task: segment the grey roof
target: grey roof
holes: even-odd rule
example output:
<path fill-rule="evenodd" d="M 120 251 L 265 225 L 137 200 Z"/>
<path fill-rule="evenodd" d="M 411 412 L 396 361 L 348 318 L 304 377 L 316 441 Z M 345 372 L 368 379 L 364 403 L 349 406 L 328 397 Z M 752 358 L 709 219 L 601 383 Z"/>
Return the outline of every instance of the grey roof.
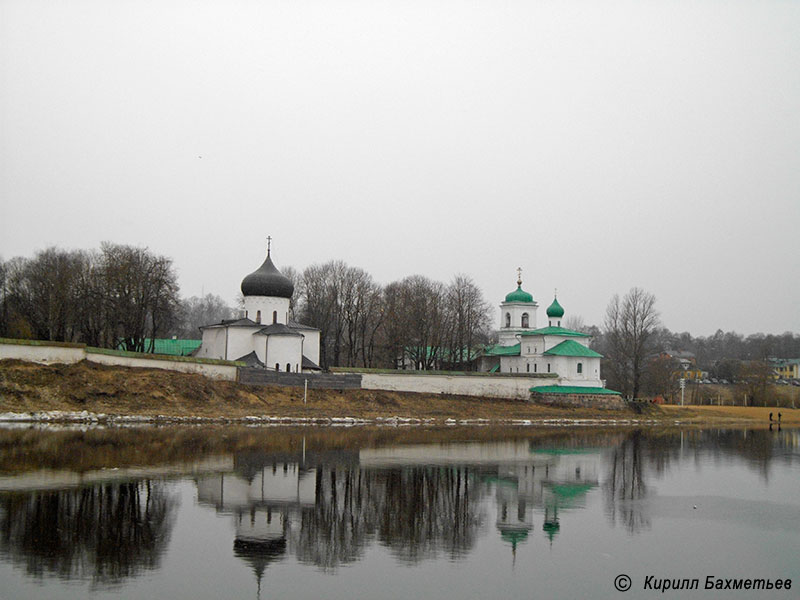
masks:
<path fill-rule="evenodd" d="M 302 369 L 307 370 L 323 370 L 319 366 L 309 359 L 303 354 L 302 361 Z"/>
<path fill-rule="evenodd" d="M 279 323 L 274 323 L 261 329 L 253 334 L 274 335 L 301 336 L 302 334 L 286 325 Z"/>
<path fill-rule="evenodd" d="M 206 328 L 217 327 L 260 327 L 261 325 L 253 321 L 248 318 L 241 318 L 237 319 L 222 320 L 221 322 L 203 326 L 200 327 L 201 330 Z"/>
<path fill-rule="evenodd" d="M 241 291 L 246 296 L 267 296 L 274 297 L 291 298 L 294 290 L 292 282 L 277 269 L 272 261 L 269 252 L 264 263 L 255 271 L 244 278 L 241 284 Z"/>
<path fill-rule="evenodd" d="M 299 323 L 293 320 L 289 320 L 288 325 L 290 328 L 299 330 L 320 331 L 319 329 L 314 327 Z"/>
<path fill-rule="evenodd" d="M 237 359 L 236 358 L 237 362 L 244 362 L 249 367 L 263 367 L 264 363 L 259 360 L 254 350 L 252 352 Z"/>

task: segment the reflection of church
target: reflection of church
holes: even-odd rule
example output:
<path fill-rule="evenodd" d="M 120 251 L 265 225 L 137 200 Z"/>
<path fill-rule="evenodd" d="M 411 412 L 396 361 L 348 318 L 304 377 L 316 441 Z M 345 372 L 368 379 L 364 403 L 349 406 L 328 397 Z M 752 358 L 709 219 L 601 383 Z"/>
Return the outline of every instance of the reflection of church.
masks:
<path fill-rule="evenodd" d="M 300 453 L 258 453 L 234 456 L 234 471 L 196 479 L 199 503 L 214 507 L 219 513 L 229 515 L 235 532 L 233 553 L 248 563 L 255 574 L 259 592 L 266 567 L 289 556 L 326 569 L 358 560 L 369 543 L 377 540 L 402 562 L 418 562 L 446 551 L 451 560 L 465 555 L 474 545 L 482 525 L 484 501 L 493 491 L 497 509 L 496 528 L 515 555 L 517 546 L 526 541 L 543 514 L 542 529 L 551 541 L 559 531 L 562 512 L 585 506 L 586 494 L 599 484 L 600 452 L 578 449 L 533 449 L 527 440 L 492 443 L 469 442 L 365 448 L 354 451 L 337 450 L 320 453 Z"/>
<path fill-rule="evenodd" d="M 235 529 L 234 554 L 248 563 L 256 575 L 259 593 L 264 572 L 269 564 L 284 557 L 287 550 L 287 541 L 293 521 L 298 523 L 300 511 L 305 507 L 313 507 L 315 502 L 316 477 L 314 469 L 305 470 L 297 463 L 276 461 L 245 473 L 237 472 L 205 477 L 196 481 L 199 503 L 213 505 L 218 512 L 232 515 Z"/>
<path fill-rule="evenodd" d="M 496 525 L 502 539 L 510 544 L 514 554 L 518 544 L 527 539 L 529 534 L 534 528 L 534 515 L 544 513 L 542 529 L 551 542 L 560 529 L 559 511 L 585 507 L 585 498 L 589 491 L 598 485 L 600 462 L 600 453 L 578 449 L 540 449 L 531 451 L 529 462 L 525 464 L 499 465 L 496 483 L 497 516 Z"/>

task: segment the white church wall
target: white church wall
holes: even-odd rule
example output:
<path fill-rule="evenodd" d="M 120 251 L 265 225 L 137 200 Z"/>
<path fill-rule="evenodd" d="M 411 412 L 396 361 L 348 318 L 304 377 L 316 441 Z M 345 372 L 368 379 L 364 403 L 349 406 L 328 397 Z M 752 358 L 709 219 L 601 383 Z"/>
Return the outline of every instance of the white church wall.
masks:
<path fill-rule="evenodd" d="M 569 362 L 564 365 L 559 373 L 564 379 L 563 385 L 599 387 L 603 387 L 600 377 L 600 358 L 575 357 L 571 357 Z M 582 373 L 577 373 L 577 364 L 582 363 Z"/>
<path fill-rule="evenodd" d="M 245 309 L 249 319 L 257 322 L 259 310 L 261 317 L 261 324 L 265 325 L 269 325 L 273 323 L 273 313 L 277 312 L 277 322 L 281 324 L 287 324 L 289 308 L 289 299 L 285 298 L 261 296 L 244 296 Z"/>
<path fill-rule="evenodd" d="M 254 334 L 258 329 L 251 327 L 228 327 L 227 354 L 227 360 L 236 360 L 248 354 L 254 350 Z"/>
<path fill-rule="evenodd" d="M 298 336 L 278 335 L 269 335 L 266 347 L 266 353 L 267 355 L 265 363 L 268 369 L 274 369 L 277 363 L 280 371 L 286 371 L 286 365 L 289 364 L 291 372 L 299 372 L 301 368 L 302 357 L 301 350 L 302 337 Z"/>
<path fill-rule="evenodd" d="M 202 341 L 201 346 L 196 354 L 197 358 L 225 359 L 225 345 L 226 329 L 222 327 L 218 328 L 210 328 L 202 330 Z"/>
<path fill-rule="evenodd" d="M 317 365 L 319 365 L 319 358 L 320 336 L 320 332 L 316 330 L 303 330 L 302 333 L 304 337 L 303 346 L 303 353 L 306 357 Z"/>
<path fill-rule="evenodd" d="M 511 329 L 522 329 L 522 318 L 524 313 L 528 313 L 528 327 L 525 329 L 535 329 L 537 326 L 536 312 L 538 307 L 530 304 L 518 303 L 510 303 L 501 305 L 500 310 L 500 329 L 506 328 L 506 314 L 509 314 L 511 318 Z"/>

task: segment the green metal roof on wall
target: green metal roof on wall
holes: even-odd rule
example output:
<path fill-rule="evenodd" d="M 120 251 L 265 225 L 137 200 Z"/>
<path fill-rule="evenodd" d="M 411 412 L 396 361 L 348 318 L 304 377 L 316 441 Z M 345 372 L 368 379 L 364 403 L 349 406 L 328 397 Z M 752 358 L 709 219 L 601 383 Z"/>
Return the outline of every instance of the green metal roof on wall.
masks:
<path fill-rule="evenodd" d="M 570 337 L 591 337 L 591 335 L 568 329 L 560 327 L 547 327 L 534 330 L 520 332 L 519 335 L 524 336 L 558 335 Z"/>
<path fill-rule="evenodd" d="M 561 318 L 564 314 L 564 310 L 558 302 L 556 297 L 555 297 L 551 305 L 547 308 L 546 313 L 548 317 L 555 318 Z"/>
<path fill-rule="evenodd" d="M 580 394 L 603 395 L 620 395 L 622 393 L 605 388 L 597 387 L 567 386 L 556 386 L 537 386 L 531 387 L 529 391 L 545 394 Z"/>
<path fill-rule="evenodd" d="M 510 346 L 506 346 L 496 345 L 487 347 L 484 352 L 484 356 L 513 356 L 520 355 L 521 344 L 520 343 Z"/>
<path fill-rule="evenodd" d="M 202 340 L 175 339 L 161 338 L 155 338 L 153 345 L 153 353 L 158 354 L 176 356 L 188 356 L 201 345 Z M 151 338 L 145 338 L 144 345 L 145 352 L 150 352 Z M 122 348 L 124 344 L 120 343 L 118 348 Z"/>
<path fill-rule="evenodd" d="M 542 355 L 557 356 L 581 357 L 594 358 L 601 358 L 604 356 L 574 340 L 565 340 L 545 352 Z"/>
<path fill-rule="evenodd" d="M 521 289 L 521 283 L 516 289 L 505 296 L 505 302 L 512 302 L 533 303 L 533 296 L 529 293 Z"/>

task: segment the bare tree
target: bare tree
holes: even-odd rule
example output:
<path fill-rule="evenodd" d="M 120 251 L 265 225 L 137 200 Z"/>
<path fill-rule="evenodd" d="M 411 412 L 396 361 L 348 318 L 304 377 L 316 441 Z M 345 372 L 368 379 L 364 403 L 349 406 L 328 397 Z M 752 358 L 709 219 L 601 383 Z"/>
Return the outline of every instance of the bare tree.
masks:
<path fill-rule="evenodd" d="M 584 320 L 582 316 L 578 315 L 570 315 L 565 319 L 564 323 L 564 327 L 571 330 L 586 333 L 587 327 Z"/>
<path fill-rule="evenodd" d="M 177 311 L 178 297 L 177 278 L 169 258 L 154 255 L 146 249 L 104 242 L 101 246 L 100 265 L 109 324 L 114 336 L 128 350 L 142 352 L 148 350 L 145 346 L 145 338 L 151 337 L 151 352 L 154 339 L 169 326 Z"/>
<path fill-rule="evenodd" d="M 221 320 L 233 318 L 236 311 L 220 297 L 212 294 L 207 294 L 202 297 L 193 296 L 189 298 L 180 300 L 179 305 L 176 325 L 173 329 L 174 335 L 184 339 L 199 339 L 200 334 L 199 327 L 220 322 Z"/>
<path fill-rule="evenodd" d="M 636 398 L 639 395 L 643 374 L 647 367 L 647 358 L 651 351 L 651 338 L 659 323 L 659 316 L 655 306 L 655 296 L 635 286 L 621 300 L 617 294 L 611 300 L 607 308 L 605 317 L 606 357 L 614 385 L 619 387 L 625 396 Z"/>
<path fill-rule="evenodd" d="M 448 317 L 446 321 L 449 327 L 445 335 L 447 342 L 446 356 L 443 357 L 448 367 L 454 369 L 464 369 L 470 367 L 480 345 L 484 345 L 488 341 L 490 321 L 489 312 L 490 308 L 480 289 L 470 277 L 464 274 L 455 275 L 453 280 L 447 289 L 447 305 Z"/>
<path fill-rule="evenodd" d="M 320 366 L 374 366 L 377 355 L 377 346 L 384 315 L 382 289 L 365 270 L 349 266 L 341 261 L 333 261 L 320 265 L 313 265 L 305 269 L 300 286 L 301 294 L 298 310 L 304 322 L 320 329 Z"/>
<path fill-rule="evenodd" d="M 386 291 L 387 345 L 392 353 L 394 360 L 409 360 L 414 368 L 424 370 L 432 369 L 441 357 L 443 342 L 443 322 L 446 316 L 445 306 L 445 290 L 443 285 L 420 275 L 414 275 L 388 285 Z"/>

